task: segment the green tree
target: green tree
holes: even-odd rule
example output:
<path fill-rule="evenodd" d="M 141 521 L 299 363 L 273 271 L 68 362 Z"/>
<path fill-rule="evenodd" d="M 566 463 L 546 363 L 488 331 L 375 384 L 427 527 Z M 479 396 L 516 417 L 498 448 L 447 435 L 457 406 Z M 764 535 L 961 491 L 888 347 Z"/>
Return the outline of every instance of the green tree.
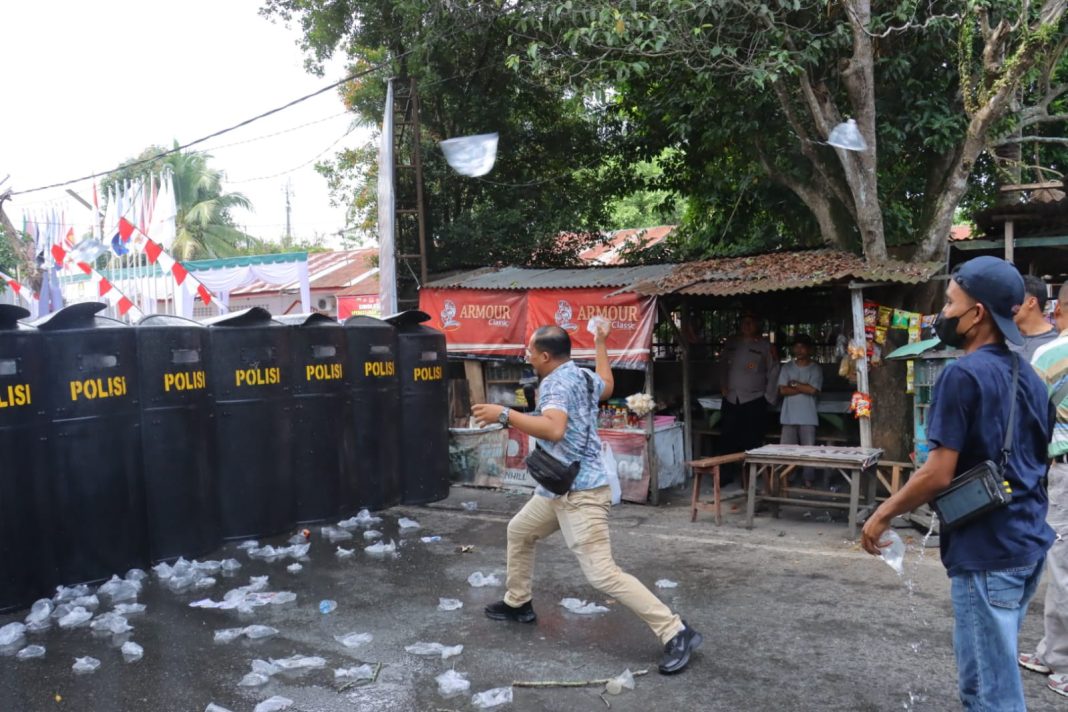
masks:
<path fill-rule="evenodd" d="M 419 91 L 425 202 L 432 270 L 500 263 L 527 264 L 569 264 L 587 246 L 598 239 L 598 229 L 606 222 L 609 196 L 601 180 L 600 164 L 618 137 L 618 127 L 603 121 L 603 114 L 586 105 L 585 98 L 568 88 L 535 78 L 519 77 L 506 66 L 509 39 L 519 18 L 493 3 L 474 3 L 461 13 L 447 0 L 266 0 L 264 15 L 300 25 L 309 68 L 321 71 L 321 62 L 338 48 L 347 54 L 354 72 L 388 59 L 389 69 L 360 78 L 342 87 L 344 102 L 368 125 L 381 125 L 387 77 L 393 75 L 399 92 L 414 78 Z M 365 146 L 342 153 L 321 165 L 338 201 L 349 206 L 351 225 L 375 233 L 377 138 Z M 498 160 L 490 175 L 477 179 L 459 176 L 447 166 L 436 143 L 447 138 L 495 131 L 500 134 Z M 398 193 L 407 201 L 413 188 L 410 176 L 398 175 Z M 411 231 L 401 228 L 402 249 L 412 251 Z M 572 231 L 576 239 L 560 241 L 559 234 Z"/>
<path fill-rule="evenodd" d="M 667 148 L 679 149 L 675 189 L 689 199 L 688 226 L 698 242 L 714 246 L 722 235 L 755 239 L 761 230 L 806 232 L 831 245 L 859 247 L 872 260 L 886 257 L 888 245 L 919 240 L 916 256 L 927 260 L 942 253 L 955 212 L 971 185 L 990 183 L 992 172 L 974 181 L 976 167 L 993 169 L 1006 159 L 992 150 L 1002 145 L 1043 143 L 1043 128 L 1063 135 L 1064 115 L 1056 109 L 1067 91 L 1062 60 L 1066 46 L 1063 0 L 1040 2 L 949 0 L 925 5 L 903 0 L 873 7 L 871 0 L 846 0 L 834 5 L 808 0 L 650 0 L 622 5 L 604 0 L 579 3 L 550 0 L 523 4 L 509 63 L 525 76 L 549 77 L 590 92 L 613 88 L 615 111 L 631 129 L 628 137 L 638 160 L 647 160 Z M 869 150 L 854 153 L 824 144 L 832 128 L 849 116 L 855 119 Z"/>
<path fill-rule="evenodd" d="M 253 246 L 258 247 L 262 244 L 235 227 L 230 212 L 235 208 L 251 209 L 251 204 L 242 193 L 223 191 L 224 172 L 209 166 L 210 155 L 200 152 L 178 152 L 154 159 L 165 150 L 160 147 L 152 146 L 142 151 L 140 155 L 124 163 L 120 170 L 109 175 L 102 183 L 105 194 L 110 187 L 123 184 L 127 180 L 141 179 L 167 171 L 173 175 L 177 212 L 176 224 L 177 232 L 173 249 L 176 258 L 186 260 L 234 256 L 249 251 Z"/>

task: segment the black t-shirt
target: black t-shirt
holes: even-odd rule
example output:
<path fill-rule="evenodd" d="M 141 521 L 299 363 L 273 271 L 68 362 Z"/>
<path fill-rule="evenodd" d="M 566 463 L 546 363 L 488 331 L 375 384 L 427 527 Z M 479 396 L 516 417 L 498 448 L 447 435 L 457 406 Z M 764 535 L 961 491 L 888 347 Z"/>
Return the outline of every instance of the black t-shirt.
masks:
<path fill-rule="evenodd" d="M 1012 488 L 1012 502 L 940 537 L 942 561 L 951 577 L 966 572 L 999 570 L 1028 565 L 1042 558 L 1056 537 L 1046 522 L 1048 503 L 1047 493 L 1041 482 L 1047 470 L 1047 450 L 1054 420 L 1046 386 L 1032 369 L 1021 362 L 1016 400 L 1014 441 L 1006 469 L 1006 477 Z M 988 459 L 999 463 L 1008 420 L 1013 354 L 1004 346 L 987 345 L 949 365 L 935 383 L 927 428 L 931 448 L 945 447 L 959 452 L 956 476 Z"/>

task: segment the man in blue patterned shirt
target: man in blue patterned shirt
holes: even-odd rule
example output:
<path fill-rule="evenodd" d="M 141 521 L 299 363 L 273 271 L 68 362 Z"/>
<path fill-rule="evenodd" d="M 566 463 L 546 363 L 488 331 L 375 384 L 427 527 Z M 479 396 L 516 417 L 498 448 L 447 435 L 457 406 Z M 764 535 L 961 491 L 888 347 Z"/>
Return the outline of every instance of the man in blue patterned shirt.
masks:
<path fill-rule="evenodd" d="M 531 603 L 535 542 L 559 530 L 569 548 L 575 554 L 585 576 L 595 588 L 619 601 L 642 619 L 658 637 L 664 649 L 658 670 L 664 674 L 674 674 L 686 667 L 694 650 L 700 646 L 703 638 L 634 577 L 622 571 L 613 560 L 607 518 L 612 501 L 600 452 L 602 446 L 596 431 L 599 402 L 610 398 L 614 383 L 605 345 L 609 329 L 605 324 L 596 332 L 596 376 L 575 365 L 571 358 L 571 342 L 567 332 L 556 326 L 541 327 L 533 334 L 527 348 L 528 359 L 540 380 L 537 412 L 529 414 L 519 413 L 493 404 L 475 405 L 472 412 L 481 424 L 500 422 L 536 438 L 548 453 L 565 463 L 580 461 L 580 470 L 569 492 L 558 498 L 539 486 L 534 495 L 508 525 L 507 566 L 507 591 L 503 600 L 485 607 L 489 619 L 532 623 L 537 619 Z"/>

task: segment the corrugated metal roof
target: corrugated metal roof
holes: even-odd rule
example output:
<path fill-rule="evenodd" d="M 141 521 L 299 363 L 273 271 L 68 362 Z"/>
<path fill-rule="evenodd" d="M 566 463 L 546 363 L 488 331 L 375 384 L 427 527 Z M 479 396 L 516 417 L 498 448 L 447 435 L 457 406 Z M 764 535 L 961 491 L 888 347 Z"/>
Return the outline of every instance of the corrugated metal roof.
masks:
<path fill-rule="evenodd" d="M 892 260 L 871 264 L 855 254 L 829 249 L 806 251 L 769 253 L 747 257 L 721 258 L 678 265 L 665 275 L 644 280 L 626 290 L 648 295 L 681 294 L 711 296 L 729 296 L 820 287 L 852 280 L 914 284 L 925 282 L 943 268 L 941 263 L 908 263 Z"/>
<path fill-rule="evenodd" d="M 671 273 L 676 265 L 651 265 L 627 267 L 597 267 L 566 269 L 534 269 L 510 267 L 497 269 L 487 268 L 461 274 L 429 283 L 426 288 L 449 289 L 511 290 L 546 289 L 613 288 L 627 287 L 639 283 L 661 279 Z"/>
<path fill-rule="evenodd" d="M 619 265 L 622 261 L 620 253 L 626 249 L 640 246 L 644 249 L 654 246 L 664 241 L 677 226 L 671 225 L 645 228 L 618 230 L 610 234 L 607 244 L 599 245 L 581 253 L 579 258 L 584 262 L 593 264 L 610 265 Z"/>

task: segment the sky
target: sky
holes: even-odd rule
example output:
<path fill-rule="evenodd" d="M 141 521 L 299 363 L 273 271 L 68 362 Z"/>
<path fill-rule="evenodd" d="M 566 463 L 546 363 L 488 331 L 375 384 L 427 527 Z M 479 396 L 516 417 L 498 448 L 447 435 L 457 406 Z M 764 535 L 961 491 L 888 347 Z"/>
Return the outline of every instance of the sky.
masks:
<path fill-rule="evenodd" d="M 0 42 L 0 63 L 5 69 L 0 88 L 4 95 L 4 116 L 0 139 L 0 179 L 10 176 L 0 189 L 24 190 L 111 169 L 150 146 L 189 142 L 334 83 L 346 74 L 343 58 L 333 58 L 322 79 L 304 71 L 298 30 L 259 17 L 260 0 L 185 0 L 177 4 L 139 0 L 55 0 L 51 2 L 11 2 L 4 10 L 5 33 Z M 330 206 L 326 181 L 312 169 L 317 157 L 328 157 L 342 147 L 359 145 L 370 136 L 370 128 L 355 126 L 334 90 L 197 147 L 213 156 L 210 165 L 226 172 L 225 190 L 245 193 L 255 210 L 235 212 L 235 222 L 253 236 L 277 241 L 285 232 L 285 189 L 290 185 L 292 233 L 299 241 L 320 234 L 335 236 L 345 226 L 344 209 Z M 23 210 L 36 210 L 64 199 L 77 227 L 90 224 L 90 212 L 72 201 L 61 188 L 14 197 L 5 207 L 17 227 Z M 92 180 L 69 186 L 91 202 Z"/>

